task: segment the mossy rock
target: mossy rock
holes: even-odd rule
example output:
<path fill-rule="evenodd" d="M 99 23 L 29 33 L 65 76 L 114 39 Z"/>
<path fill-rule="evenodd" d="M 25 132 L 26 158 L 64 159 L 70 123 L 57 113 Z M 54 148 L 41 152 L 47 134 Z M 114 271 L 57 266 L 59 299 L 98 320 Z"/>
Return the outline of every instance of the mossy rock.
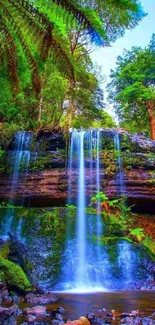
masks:
<path fill-rule="evenodd" d="M 114 236 L 106 237 L 104 236 L 100 238 L 100 245 L 102 246 L 109 245 L 113 245 L 117 244 L 117 242 L 124 240 L 129 242 L 131 243 L 132 241 L 127 237 L 122 237 Z M 97 236 L 92 236 L 88 238 L 95 244 L 99 241 L 98 240 Z"/>
<path fill-rule="evenodd" d="M 141 243 L 141 247 L 146 251 L 146 253 L 151 260 L 152 261 L 155 263 L 155 241 L 154 241 L 149 238 L 149 240 L 144 239 Z"/>
<path fill-rule="evenodd" d="M 32 287 L 30 282 L 21 268 L 21 267 L 10 261 L 0 256 L 0 281 L 6 281 L 10 287 L 14 287 L 21 290 L 25 291 L 29 291 L 33 288 Z"/>
<path fill-rule="evenodd" d="M 8 257 L 8 256 L 10 249 L 10 242 L 8 241 L 4 243 L 0 248 L 0 257 L 7 259 Z"/>
<path fill-rule="evenodd" d="M 0 270 L 0 282 L 5 282 L 5 276 L 4 272 Z"/>

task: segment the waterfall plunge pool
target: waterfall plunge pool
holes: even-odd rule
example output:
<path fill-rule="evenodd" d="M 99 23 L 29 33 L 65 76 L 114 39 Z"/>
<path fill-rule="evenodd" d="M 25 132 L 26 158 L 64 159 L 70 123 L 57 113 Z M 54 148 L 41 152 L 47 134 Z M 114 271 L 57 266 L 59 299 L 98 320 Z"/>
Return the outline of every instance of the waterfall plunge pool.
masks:
<path fill-rule="evenodd" d="M 59 297 L 58 301 L 49 305 L 46 305 L 48 313 L 51 313 L 53 309 L 56 309 L 60 307 L 66 308 L 65 309 L 64 317 L 67 319 L 73 320 L 77 319 L 83 315 L 84 316 L 90 312 L 94 312 L 95 316 L 102 317 L 113 309 L 114 310 L 119 313 L 124 313 L 122 312 L 128 313 L 134 310 L 139 310 L 141 314 L 141 317 L 146 317 L 151 315 L 155 310 L 155 291 L 142 291 L 144 292 L 136 291 L 117 291 L 115 292 L 106 292 L 80 293 L 59 293 L 58 296 Z M 29 304 L 20 304 L 20 308 L 25 308 Z M 121 322 L 113 321 L 113 324 L 117 324 Z M 101 309 L 106 309 L 105 313 Z M 18 324 L 21 323 L 19 318 Z"/>

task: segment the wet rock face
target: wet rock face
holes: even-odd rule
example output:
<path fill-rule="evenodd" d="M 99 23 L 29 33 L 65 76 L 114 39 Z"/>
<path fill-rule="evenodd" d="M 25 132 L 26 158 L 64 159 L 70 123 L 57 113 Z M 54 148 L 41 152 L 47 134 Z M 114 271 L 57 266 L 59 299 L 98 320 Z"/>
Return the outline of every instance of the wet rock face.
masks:
<path fill-rule="evenodd" d="M 77 195 L 77 191 L 78 173 L 76 168 L 71 176 L 69 169 L 64 169 L 68 164 L 65 158 L 65 143 L 63 134 L 54 135 L 48 133 L 38 135 L 38 145 L 36 154 L 36 143 L 32 143 L 29 166 L 25 176 L 24 167 L 23 162 L 19 168 L 18 185 L 11 193 L 12 177 L 11 170 L 8 163 L 4 173 L 0 173 L 0 201 L 8 201 L 11 194 L 12 198 L 17 205 L 23 203 L 24 196 L 24 205 L 39 206 L 44 206 L 65 205 L 68 194 L 68 184 L 70 177 L 72 181 L 72 193 L 70 193 L 73 200 Z M 135 212 L 155 213 L 155 145 L 154 141 L 149 140 L 142 136 L 138 135 L 132 136 L 121 130 L 119 132 L 121 151 L 122 171 L 123 193 L 127 198 L 130 205 L 135 204 Z M 118 158 L 114 146 L 114 130 L 103 130 L 101 134 L 102 143 L 100 153 L 100 168 L 101 190 L 110 198 L 115 198 L 120 196 L 120 170 L 118 164 Z M 92 161 L 93 171 L 92 181 L 90 178 L 90 158 L 88 154 L 85 163 L 85 180 L 87 187 L 87 195 L 88 201 L 96 192 L 95 184 L 96 180 L 96 161 L 94 156 Z M 8 153 L 8 159 L 12 162 L 11 154 L 11 150 Z M 75 159 L 72 165 L 76 164 Z M 95 137 L 95 131 L 93 136 Z"/>
<path fill-rule="evenodd" d="M 24 205 L 27 206 L 40 206 L 40 207 L 65 205 L 67 202 L 67 196 L 68 194 L 67 189 L 69 176 L 69 172 L 64 169 L 54 169 L 49 171 L 38 172 L 28 174 L 27 179 L 25 179 L 24 174 L 21 174 L 19 179 L 18 186 L 12 195 L 17 205 L 21 205 L 24 195 Z M 135 205 L 135 209 L 134 212 L 150 213 L 155 214 L 155 183 L 150 176 L 150 171 L 145 171 L 134 169 L 133 170 L 125 174 L 123 180 L 125 184 L 125 189 L 124 193 L 128 200 L 129 205 Z M 109 198 L 114 198 L 119 197 L 119 185 L 116 178 L 107 178 L 103 169 L 101 172 L 101 177 L 103 177 L 103 181 L 101 189 Z M 0 189 L 0 201 L 9 201 L 9 192 L 11 185 L 11 177 L 1 176 Z M 89 185 L 90 180 L 89 175 L 89 170 L 86 170 L 85 178 L 88 186 L 87 193 L 88 201 L 96 192 L 95 186 Z M 73 200 L 75 199 L 77 191 L 77 182 L 78 176 L 75 171 L 73 176 L 74 178 L 71 195 Z"/>
<path fill-rule="evenodd" d="M 38 151 L 47 151 L 45 150 L 52 151 L 57 151 L 57 149 L 64 149 L 65 147 L 65 134 L 61 133 L 61 132 L 56 134 L 49 132 L 41 131 L 37 136 L 32 132 L 24 132 L 31 137 L 31 141 L 29 147 L 27 142 L 24 148 L 25 150 L 29 150 L 29 149 L 33 151 L 37 148 Z M 14 150 L 17 148 L 17 144 L 16 135 L 15 135 L 12 140 L 12 141 L 8 147 L 8 150 Z"/>

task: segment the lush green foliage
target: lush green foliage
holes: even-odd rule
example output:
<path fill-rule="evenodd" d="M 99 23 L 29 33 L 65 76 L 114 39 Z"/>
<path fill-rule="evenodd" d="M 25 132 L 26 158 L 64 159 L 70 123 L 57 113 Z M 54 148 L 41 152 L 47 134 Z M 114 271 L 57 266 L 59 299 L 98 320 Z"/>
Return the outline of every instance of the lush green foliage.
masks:
<path fill-rule="evenodd" d="M 108 197 L 102 192 L 98 192 L 95 197 L 92 197 L 91 200 L 93 202 L 100 202 L 100 203 L 104 202 L 108 200 Z"/>
<path fill-rule="evenodd" d="M 13 122 L 12 127 L 15 131 L 14 123 L 18 129 L 29 129 L 34 130 L 47 127 L 50 128 L 74 126 L 76 127 L 99 126 L 115 126 L 112 120 L 103 110 L 103 97 L 101 89 L 101 84 L 93 70 L 92 65 L 87 48 L 92 42 L 96 45 L 108 45 L 108 41 L 114 41 L 117 37 L 122 36 L 126 28 L 133 28 L 141 19 L 144 15 L 138 1 L 132 0 L 127 2 L 120 0 L 119 2 L 106 0 L 102 1 L 82 1 L 64 1 L 56 0 L 50 1 L 36 0 L 34 1 L 30 0 L 24 1 L 18 0 L 8 1 L 0 0 L 0 57 L 3 64 L 0 68 L 0 81 L 1 85 L 0 94 L 0 121 L 5 132 L 8 122 L 11 129 L 10 122 Z M 64 104 L 68 100 L 69 106 Z"/>
<path fill-rule="evenodd" d="M 148 132 L 150 128 L 149 125 L 149 118 L 151 123 L 151 132 L 153 137 L 154 130 L 155 108 L 155 49 L 154 45 L 155 35 L 153 35 L 152 39 L 148 47 L 144 49 L 139 48 L 135 47 L 130 51 L 124 51 L 123 57 L 118 57 L 117 62 L 117 66 L 115 70 L 111 72 L 111 76 L 112 82 L 108 85 L 109 93 L 109 100 L 113 103 L 117 113 L 119 115 L 122 126 L 134 132 L 144 131 Z"/>
<path fill-rule="evenodd" d="M 144 230 L 143 228 L 135 228 L 131 230 L 130 233 L 131 235 L 136 237 L 139 242 L 142 241 L 143 238 L 145 237 Z"/>

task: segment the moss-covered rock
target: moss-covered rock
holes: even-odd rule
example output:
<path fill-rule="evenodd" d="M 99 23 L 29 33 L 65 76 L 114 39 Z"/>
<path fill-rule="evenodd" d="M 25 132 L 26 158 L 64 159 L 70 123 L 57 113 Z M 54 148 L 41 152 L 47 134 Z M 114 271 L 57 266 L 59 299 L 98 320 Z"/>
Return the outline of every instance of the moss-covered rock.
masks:
<path fill-rule="evenodd" d="M 2 281 L 6 281 L 10 287 L 14 287 L 21 290 L 26 291 L 30 291 L 32 287 L 31 286 L 30 281 L 29 281 L 21 267 L 12 262 L 8 259 L 10 248 L 10 243 L 8 240 L 6 243 L 1 246 L 0 255 L 0 282 Z"/>
<path fill-rule="evenodd" d="M 15 287 L 18 289 L 25 291 L 30 291 L 32 288 L 30 282 L 23 271 L 19 266 L 12 262 L 0 256 L 0 281 L 6 281 L 10 287 Z"/>
<path fill-rule="evenodd" d="M 120 240 L 125 240 L 129 242 L 133 242 L 127 237 L 122 237 L 114 236 L 106 237 L 104 236 L 100 238 L 100 242 L 101 246 L 109 245 L 113 245 L 117 244 Z M 97 243 L 98 241 L 98 237 L 96 236 L 91 236 L 90 239 L 91 239 L 93 243 Z"/>
<path fill-rule="evenodd" d="M 7 259 L 8 259 L 9 249 L 10 251 L 9 245 L 10 247 L 10 242 L 8 241 L 6 242 L 1 246 L 0 251 L 0 257 Z"/>

